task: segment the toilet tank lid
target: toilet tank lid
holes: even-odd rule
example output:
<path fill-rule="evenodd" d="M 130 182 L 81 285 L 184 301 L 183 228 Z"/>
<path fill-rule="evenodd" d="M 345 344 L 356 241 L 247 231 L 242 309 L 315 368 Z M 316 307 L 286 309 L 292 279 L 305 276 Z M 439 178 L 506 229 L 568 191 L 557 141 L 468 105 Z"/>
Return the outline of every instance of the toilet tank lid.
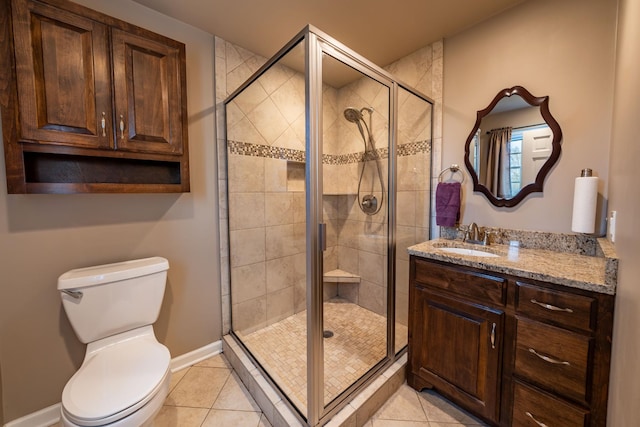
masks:
<path fill-rule="evenodd" d="M 148 258 L 127 261 L 75 269 L 69 271 L 61 275 L 58 279 L 58 290 L 71 289 L 91 286 L 133 278 L 168 270 L 169 266 L 168 260 L 162 257 L 152 257 Z"/>

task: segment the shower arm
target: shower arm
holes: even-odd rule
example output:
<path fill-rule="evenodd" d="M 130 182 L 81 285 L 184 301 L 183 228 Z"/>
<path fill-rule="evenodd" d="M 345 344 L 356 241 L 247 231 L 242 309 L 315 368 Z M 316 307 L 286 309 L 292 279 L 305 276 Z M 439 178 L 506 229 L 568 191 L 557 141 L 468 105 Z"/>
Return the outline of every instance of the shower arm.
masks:
<path fill-rule="evenodd" d="M 371 140 L 371 136 L 370 129 L 372 129 L 372 116 L 374 111 L 376 111 L 372 108 L 370 107 L 364 107 L 359 110 L 361 114 L 366 111 L 369 115 L 369 126 L 366 125 L 366 121 L 365 123 L 364 120 L 364 116 L 362 121 L 364 122 L 368 132 Z"/>

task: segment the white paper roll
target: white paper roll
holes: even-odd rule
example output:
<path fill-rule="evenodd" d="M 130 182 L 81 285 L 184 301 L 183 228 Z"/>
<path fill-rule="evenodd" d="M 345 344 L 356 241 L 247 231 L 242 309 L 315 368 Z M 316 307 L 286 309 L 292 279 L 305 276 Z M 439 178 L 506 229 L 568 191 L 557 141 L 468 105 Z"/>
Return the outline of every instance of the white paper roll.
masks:
<path fill-rule="evenodd" d="M 598 186 L 598 177 L 579 177 L 575 179 L 574 197 L 572 221 L 572 231 L 582 233 L 594 233 L 595 229 L 595 222 Z"/>

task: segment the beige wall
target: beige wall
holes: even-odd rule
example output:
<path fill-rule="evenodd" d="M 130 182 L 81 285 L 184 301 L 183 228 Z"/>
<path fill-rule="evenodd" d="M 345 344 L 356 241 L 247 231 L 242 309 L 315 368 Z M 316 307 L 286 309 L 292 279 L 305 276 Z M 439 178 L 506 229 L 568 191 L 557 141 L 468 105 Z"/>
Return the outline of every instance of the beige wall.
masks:
<path fill-rule="evenodd" d="M 1 364 L 0 366 L 0 425 L 4 425 L 4 414 L 3 395 L 2 377 L 2 373 Z"/>
<path fill-rule="evenodd" d="M 638 334 L 640 298 L 638 255 L 640 251 L 640 196 L 637 185 L 637 165 L 640 153 L 637 137 L 640 132 L 640 83 L 637 77 L 640 73 L 640 59 L 637 54 L 640 44 L 640 5 L 635 0 L 620 0 L 617 34 L 617 53 L 615 49 L 617 1 L 543 0 L 524 4 L 446 41 L 445 46 L 444 139 L 443 164 L 462 163 L 464 142 L 475 121 L 475 111 L 485 107 L 499 89 L 521 84 L 537 95 L 550 95 L 550 110 L 559 122 L 564 134 L 562 156 L 546 182 L 544 196 L 529 196 L 517 209 L 494 209 L 481 194 L 472 194 L 470 184 L 466 188 L 464 221 L 514 228 L 568 232 L 570 228 L 574 177 L 582 167 L 591 167 L 601 178 L 600 193 L 609 199 L 608 210 L 618 210 L 617 238 L 615 244 L 620 261 L 614 328 L 608 426 L 634 426 L 640 417 L 640 383 L 640 340 Z M 485 45 L 496 46 L 495 66 L 485 59 Z"/>
<path fill-rule="evenodd" d="M 442 163 L 445 167 L 453 163 L 464 165 L 464 144 L 475 122 L 477 111 L 485 108 L 501 89 L 519 85 L 523 86 L 536 96 L 549 95 L 549 108 L 563 130 L 562 155 L 545 182 L 544 194 L 529 195 L 517 208 L 494 208 L 481 193 L 473 193 L 470 178 L 464 186 L 464 208 L 461 221 L 466 224 L 474 221 L 482 225 L 519 229 L 561 232 L 570 232 L 574 180 L 582 168 L 591 168 L 601 179 L 599 192 L 605 199 L 608 182 L 611 116 L 613 97 L 614 55 L 617 0 L 538 0 L 526 2 L 512 9 L 445 41 L 444 58 L 444 133 Z"/>
<path fill-rule="evenodd" d="M 640 58 L 638 54 L 640 47 L 640 3 L 635 0 L 620 0 L 617 62 L 615 91 L 609 190 L 610 198 L 610 210 L 616 210 L 618 214 L 615 248 L 620 258 L 619 279 L 614 324 L 612 376 L 609 403 L 609 426 L 626 426 L 637 425 L 640 418 L 640 382 L 640 336 L 638 330 L 640 323 L 640 288 L 637 283 L 640 276 L 640 264 L 638 260 L 640 249 L 640 194 L 638 187 L 638 161 L 640 157 L 640 146 L 637 139 L 640 134 L 640 80 Z"/>
<path fill-rule="evenodd" d="M 212 36 L 151 11 L 129 0 L 81 0 L 83 4 L 186 43 L 191 174 L 191 194 L 151 194 L 7 195 L 4 173 L 4 159 L 0 160 L 0 292 L 0 360 L 5 423 L 59 402 L 63 386 L 82 362 L 84 347 L 76 338 L 61 306 L 56 286 L 57 276 L 72 268 L 153 255 L 165 256 L 171 264 L 163 307 L 155 329 L 159 340 L 168 346 L 174 357 L 221 339 L 221 319 L 219 277 L 219 240 L 217 228 L 218 203 L 213 81 L 214 41 Z"/>

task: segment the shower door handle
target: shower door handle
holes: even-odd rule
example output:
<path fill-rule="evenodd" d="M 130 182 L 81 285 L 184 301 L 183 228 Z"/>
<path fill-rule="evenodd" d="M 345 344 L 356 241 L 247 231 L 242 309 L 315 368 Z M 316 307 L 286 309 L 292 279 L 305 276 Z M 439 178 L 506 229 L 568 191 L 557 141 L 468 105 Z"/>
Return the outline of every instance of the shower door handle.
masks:
<path fill-rule="evenodd" d="M 326 251 L 327 247 L 326 225 L 326 224 L 327 223 L 320 223 L 319 226 L 319 237 L 320 247 L 321 251 Z"/>

